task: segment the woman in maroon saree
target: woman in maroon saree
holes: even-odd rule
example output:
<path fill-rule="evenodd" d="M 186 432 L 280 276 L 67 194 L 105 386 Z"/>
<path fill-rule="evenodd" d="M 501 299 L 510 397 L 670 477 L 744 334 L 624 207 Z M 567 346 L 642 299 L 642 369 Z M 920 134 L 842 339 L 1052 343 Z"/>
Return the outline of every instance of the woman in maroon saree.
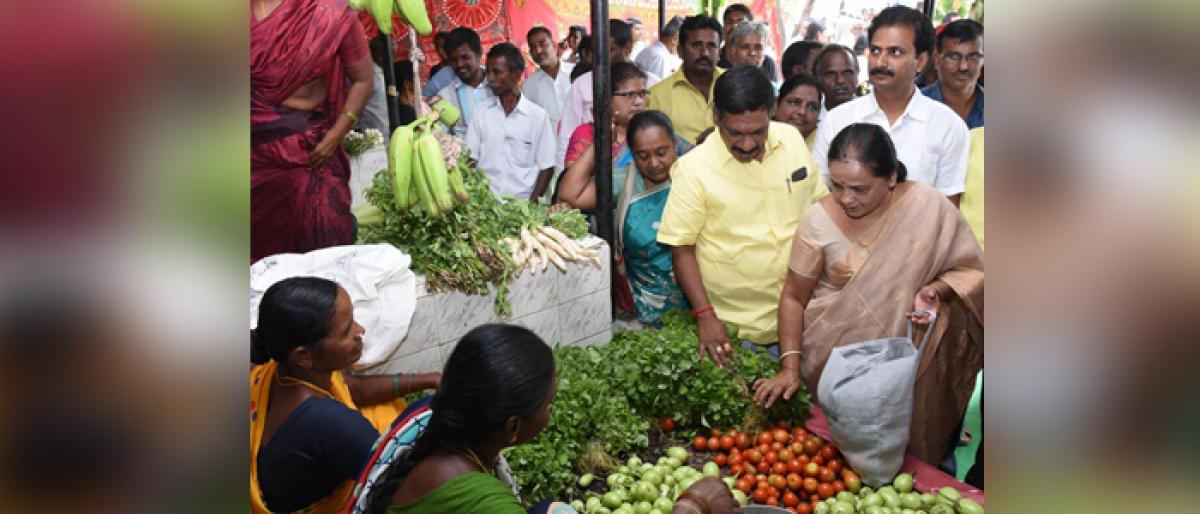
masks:
<path fill-rule="evenodd" d="M 340 143 L 362 111 L 372 88 L 373 71 L 367 41 L 355 14 L 343 0 L 251 0 L 251 262 L 276 253 L 303 252 L 325 247 L 352 243 L 352 217 L 350 213 L 349 160 Z"/>

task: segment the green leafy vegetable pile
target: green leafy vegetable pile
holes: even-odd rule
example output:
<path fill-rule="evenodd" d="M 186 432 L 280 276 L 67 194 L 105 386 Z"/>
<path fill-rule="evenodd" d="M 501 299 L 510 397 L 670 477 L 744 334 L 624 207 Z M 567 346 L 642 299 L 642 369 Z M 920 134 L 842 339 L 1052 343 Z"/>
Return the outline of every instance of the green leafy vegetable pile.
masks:
<path fill-rule="evenodd" d="M 360 225 L 358 244 L 390 243 L 412 256 L 412 269 L 425 276 L 427 287 L 433 291 L 455 290 L 470 294 L 487 295 L 491 284 L 496 290 L 495 309 L 501 315 L 511 314 L 511 305 L 507 299 L 508 285 L 514 269 L 509 247 L 501 241 L 505 238 L 517 236 L 523 226 L 550 225 L 572 238 L 581 238 L 587 234 L 587 221 L 578 210 L 569 210 L 548 214 L 546 207 L 518 199 L 500 200 L 489 190 L 487 177 L 476 167 L 467 167 L 463 176 L 470 200 L 433 219 L 419 210 L 401 210 L 395 204 L 392 181 L 385 169 L 378 173 L 366 193 L 367 200 L 382 213 L 381 219 Z"/>
<path fill-rule="evenodd" d="M 699 362 L 697 329 L 687 312 L 674 310 L 663 317 L 660 330 L 616 332 L 612 341 L 603 346 L 555 348 L 559 388 L 551 410 L 550 424 L 533 442 L 508 450 L 507 458 L 522 489 L 523 500 L 565 499 L 578 474 L 611 471 L 623 459 L 648 446 L 648 431 L 660 418 L 672 417 L 684 431 L 710 427 L 740 427 L 746 431 L 764 427 L 769 419 L 802 423 L 807 417 L 810 399 L 802 387 L 789 402 L 778 401 L 767 413 L 754 403 L 750 387 L 756 378 L 769 378 L 779 371 L 778 361 L 763 351 L 736 348 L 732 370 L 723 370 L 707 359 Z"/>

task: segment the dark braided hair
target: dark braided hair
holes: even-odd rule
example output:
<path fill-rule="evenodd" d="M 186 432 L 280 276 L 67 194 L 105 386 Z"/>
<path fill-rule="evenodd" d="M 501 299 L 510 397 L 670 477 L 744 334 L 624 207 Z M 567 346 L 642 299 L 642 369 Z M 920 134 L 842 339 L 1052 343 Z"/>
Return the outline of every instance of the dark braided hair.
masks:
<path fill-rule="evenodd" d="M 395 463 L 385 471 L 367 499 L 368 512 L 382 513 L 387 510 L 392 496 L 408 473 L 440 444 L 456 449 L 472 449 L 505 424 L 511 416 L 526 418 L 534 414 L 545 400 L 554 380 L 555 364 L 551 349 L 532 331 L 519 326 L 502 324 L 486 324 L 473 329 L 462 338 L 451 354 L 444 368 L 440 385 L 432 400 L 428 425 L 404 461 Z"/>

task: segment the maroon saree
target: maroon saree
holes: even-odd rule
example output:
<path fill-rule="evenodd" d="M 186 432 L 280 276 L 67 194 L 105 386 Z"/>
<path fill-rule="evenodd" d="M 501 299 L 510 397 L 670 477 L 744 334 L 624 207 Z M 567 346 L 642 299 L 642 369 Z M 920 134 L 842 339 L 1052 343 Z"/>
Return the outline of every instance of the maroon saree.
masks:
<path fill-rule="evenodd" d="M 322 169 L 309 169 L 307 156 L 330 128 L 343 107 L 347 90 L 346 68 L 353 67 L 370 56 L 365 37 L 353 11 L 342 0 L 286 0 L 260 21 L 251 14 L 251 262 L 275 253 L 302 252 L 330 246 L 352 243 L 352 217 L 350 213 L 349 164 L 347 155 L 341 147 Z M 316 80 L 323 80 L 328 92 L 326 100 L 312 111 L 299 111 L 283 107 L 282 103 L 301 87 Z"/>

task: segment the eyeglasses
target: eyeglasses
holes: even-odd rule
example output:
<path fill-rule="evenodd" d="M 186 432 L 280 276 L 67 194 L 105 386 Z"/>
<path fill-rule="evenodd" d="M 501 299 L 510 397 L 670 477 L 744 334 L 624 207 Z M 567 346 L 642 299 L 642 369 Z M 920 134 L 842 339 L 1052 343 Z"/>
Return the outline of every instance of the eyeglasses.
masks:
<path fill-rule="evenodd" d="M 637 91 L 614 92 L 612 96 L 628 97 L 642 99 L 646 99 L 649 93 L 649 90 L 635 90 Z"/>
<path fill-rule="evenodd" d="M 984 56 L 981 52 L 974 52 L 964 56 L 969 64 L 978 64 L 983 60 Z M 942 57 L 955 64 L 960 63 L 964 57 L 963 54 L 956 52 L 944 53 Z"/>

